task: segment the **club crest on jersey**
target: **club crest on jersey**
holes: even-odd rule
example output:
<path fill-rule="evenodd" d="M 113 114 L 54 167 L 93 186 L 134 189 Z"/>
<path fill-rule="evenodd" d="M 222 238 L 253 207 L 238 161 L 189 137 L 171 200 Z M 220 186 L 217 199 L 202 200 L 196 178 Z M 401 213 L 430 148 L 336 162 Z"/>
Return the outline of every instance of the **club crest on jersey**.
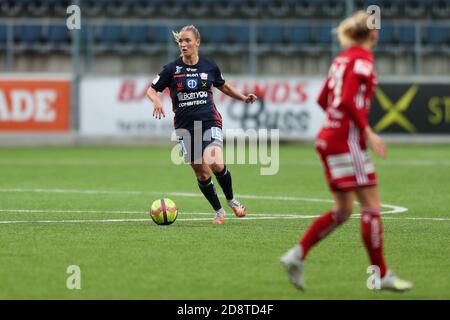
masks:
<path fill-rule="evenodd" d="M 183 82 L 177 82 L 176 85 L 178 90 L 183 90 L 184 89 L 184 85 Z"/>
<path fill-rule="evenodd" d="M 373 68 L 373 64 L 369 61 L 361 59 L 357 59 L 354 64 L 354 73 L 357 74 L 361 74 L 369 77 L 372 72 Z"/>
<path fill-rule="evenodd" d="M 200 73 L 200 78 L 203 80 L 207 80 L 208 76 L 208 74 L 206 73 Z"/>
<path fill-rule="evenodd" d="M 187 85 L 188 88 L 192 89 L 196 89 L 198 85 L 198 81 L 195 79 L 190 79 L 186 81 Z"/>
<path fill-rule="evenodd" d="M 176 69 L 175 74 L 180 74 L 181 72 L 181 68 L 182 70 L 183 66 L 176 66 Z"/>

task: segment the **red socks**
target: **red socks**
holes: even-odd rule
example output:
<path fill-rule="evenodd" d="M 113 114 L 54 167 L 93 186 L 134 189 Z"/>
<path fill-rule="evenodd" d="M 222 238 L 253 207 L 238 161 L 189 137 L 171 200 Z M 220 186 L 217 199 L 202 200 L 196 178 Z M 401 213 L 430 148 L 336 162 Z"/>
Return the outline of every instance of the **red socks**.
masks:
<path fill-rule="evenodd" d="M 333 231 L 340 223 L 335 219 L 335 215 L 333 211 L 328 211 L 328 212 L 317 218 L 310 226 L 301 239 L 300 244 L 303 249 L 303 254 L 302 261 L 306 256 L 311 247 L 313 246 L 323 238 Z"/>
<path fill-rule="evenodd" d="M 363 210 L 361 218 L 361 229 L 362 237 L 370 259 L 372 265 L 377 265 L 380 269 L 380 276 L 383 278 L 386 272 L 386 267 L 383 255 L 383 235 L 381 219 L 379 210 Z"/>
<path fill-rule="evenodd" d="M 377 265 L 380 269 L 380 276 L 383 277 L 386 272 L 386 267 L 383 255 L 383 236 L 381 219 L 379 210 L 363 210 L 361 217 L 361 229 L 362 237 L 372 265 Z M 328 211 L 313 222 L 307 230 L 300 241 L 300 244 L 303 250 L 302 260 L 305 258 L 309 251 L 314 245 L 333 231 L 338 226 L 346 220 L 339 213 L 332 211 Z"/>

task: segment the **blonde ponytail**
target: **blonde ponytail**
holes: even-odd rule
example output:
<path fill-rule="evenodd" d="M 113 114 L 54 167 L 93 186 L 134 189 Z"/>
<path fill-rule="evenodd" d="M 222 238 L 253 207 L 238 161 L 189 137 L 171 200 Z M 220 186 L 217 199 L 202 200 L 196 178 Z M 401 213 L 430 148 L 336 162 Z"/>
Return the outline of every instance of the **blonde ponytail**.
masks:
<path fill-rule="evenodd" d="M 369 14 L 363 11 L 358 11 L 349 17 L 343 20 L 335 30 L 334 30 L 337 35 L 338 41 L 341 47 L 345 49 L 350 47 L 356 44 L 359 44 L 369 39 L 370 33 L 372 31 L 368 26 L 368 20 L 370 16 Z"/>

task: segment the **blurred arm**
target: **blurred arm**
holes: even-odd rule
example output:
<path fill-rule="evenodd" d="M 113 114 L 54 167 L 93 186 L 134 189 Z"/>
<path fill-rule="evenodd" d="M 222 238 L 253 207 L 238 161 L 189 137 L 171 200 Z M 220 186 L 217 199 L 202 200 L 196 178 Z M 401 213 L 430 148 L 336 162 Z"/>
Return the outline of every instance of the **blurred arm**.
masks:
<path fill-rule="evenodd" d="M 248 103 L 252 103 L 257 100 L 257 96 L 254 94 L 244 95 L 235 89 L 234 87 L 227 83 L 226 83 L 222 86 L 217 88 L 225 94 L 235 99 Z"/>
<path fill-rule="evenodd" d="M 147 97 L 153 102 L 154 108 L 153 113 L 153 117 L 160 119 L 162 118 L 160 117 L 165 117 L 165 113 L 163 107 L 163 105 L 156 90 L 152 87 L 149 87 L 148 91 L 147 89 Z"/>

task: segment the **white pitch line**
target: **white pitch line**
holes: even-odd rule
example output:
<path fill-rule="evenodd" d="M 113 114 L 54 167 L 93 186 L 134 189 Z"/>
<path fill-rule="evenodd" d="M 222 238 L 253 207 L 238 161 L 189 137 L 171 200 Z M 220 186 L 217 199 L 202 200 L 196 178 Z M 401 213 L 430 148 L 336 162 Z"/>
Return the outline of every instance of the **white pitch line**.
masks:
<path fill-rule="evenodd" d="M 441 221 L 450 221 L 450 218 L 440 218 L 422 217 L 384 217 L 381 219 L 386 220 L 384 219 L 393 220 L 403 220 L 401 219 L 408 220 L 424 220 Z"/>
<path fill-rule="evenodd" d="M 125 211 L 117 210 L 119 211 L 107 210 L 61 210 L 53 209 L 49 210 L 19 209 L 0 209 L 0 213 L 95 213 L 118 214 L 148 214 L 148 211 Z M 310 213 L 263 213 L 257 212 L 259 213 L 253 213 L 250 215 L 274 217 L 272 216 L 296 216 L 301 215 L 306 216 L 310 216 Z M 215 214 L 211 212 L 189 212 L 179 211 L 179 214 L 184 215 L 207 215 L 212 216 Z"/>
<path fill-rule="evenodd" d="M 111 194 L 144 195 L 153 194 L 151 195 L 166 196 L 191 197 L 203 197 L 203 195 L 198 193 L 184 192 L 158 192 L 150 191 L 146 192 L 140 191 L 125 191 L 103 190 L 88 190 L 66 189 L 31 189 L 9 188 L 0 188 L 0 192 L 12 192 L 35 193 L 58 193 L 99 194 Z M 320 202 L 333 203 L 333 200 L 327 199 L 308 198 L 288 196 L 270 196 L 248 195 L 243 195 L 237 194 L 236 197 L 243 199 L 266 200 L 293 201 L 316 202 Z M 382 204 L 382 207 L 388 208 L 393 210 L 383 211 L 382 214 L 392 214 L 405 212 L 409 209 L 399 206 L 386 204 Z"/>
<path fill-rule="evenodd" d="M 8 224 L 31 223 L 97 223 L 120 222 L 135 222 L 152 221 L 152 219 L 121 219 L 89 220 L 80 220 L 74 219 L 76 220 L 14 220 L 0 221 L 0 224 Z M 236 220 L 254 220 L 293 219 L 306 219 L 314 217 L 318 217 L 316 216 L 287 215 L 281 216 L 274 216 L 272 217 L 258 217 L 230 218 L 226 218 L 228 221 L 229 219 Z M 208 218 L 178 218 L 177 221 L 203 221 L 207 220 L 211 221 L 212 217 Z"/>
<path fill-rule="evenodd" d="M 117 210 L 119 211 L 99 210 L 60 210 L 56 209 L 46 210 L 22 209 L 0 209 L 1 214 L 2 213 L 97 213 L 118 214 L 142 214 L 147 212 L 141 211 L 125 211 Z"/>
<path fill-rule="evenodd" d="M 0 224 L 12 224 L 35 223 L 102 223 L 125 222 L 138 222 L 153 221 L 150 219 L 106 219 L 104 220 L 20 220 L 0 221 Z M 311 215 L 307 216 L 299 215 L 286 215 L 282 216 L 278 215 L 274 215 L 273 217 L 263 217 L 225 218 L 228 220 L 230 219 L 238 221 L 249 220 L 270 220 L 277 219 L 275 220 L 286 219 L 308 219 L 318 217 L 318 215 Z M 450 218 L 438 218 L 416 217 L 385 217 L 382 219 L 397 220 L 420 220 L 443 221 L 450 221 Z M 178 218 L 177 221 L 210 221 L 212 218 Z"/>
<path fill-rule="evenodd" d="M 0 209 L 0 213 L 94 213 L 117 214 L 148 214 L 148 212 L 144 211 L 102 210 L 39 210 L 17 209 Z M 297 212 L 295 213 L 250 213 L 251 217 L 241 218 L 237 220 L 247 220 L 254 216 L 259 219 L 265 219 L 269 218 L 273 219 L 280 218 L 314 218 L 320 215 L 312 215 L 308 213 L 301 213 Z M 383 219 L 396 220 L 422 220 L 445 221 L 449 221 L 450 218 L 441 218 L 419 217 L 383 217 Z M 179 215 L 202 215 L 213 216 L 213 213 L 209 212 L 179 212 Z M 115 219 L 119 221 L 134 221 L 145 220 L 147 219 Z M 203 220 L 203 218 L 194 218 L 190 219 L 182 218 L 178 218 L 178 220 Z M 354 213 L 351 218 L 358 219 L 360 218 L 360 214 Z M 104 222 L 108 220 L 100 220 Z M 210 218 L 205 218 L 206 220 Z"/>
<path fill-rule="evenodd" d="M 0 188 L 0 192 L 11 193 L 17 192 L 18 193 L 60 193 L 65 194 L 63 193 L 86 194 L 122 194 L 141 195 L 149 192 L 131 191 L 124 191 L 102 190 L 84 190 L 62 189 L 39 189 L 41 188 L 33 189 L 8 188 Z"/>

